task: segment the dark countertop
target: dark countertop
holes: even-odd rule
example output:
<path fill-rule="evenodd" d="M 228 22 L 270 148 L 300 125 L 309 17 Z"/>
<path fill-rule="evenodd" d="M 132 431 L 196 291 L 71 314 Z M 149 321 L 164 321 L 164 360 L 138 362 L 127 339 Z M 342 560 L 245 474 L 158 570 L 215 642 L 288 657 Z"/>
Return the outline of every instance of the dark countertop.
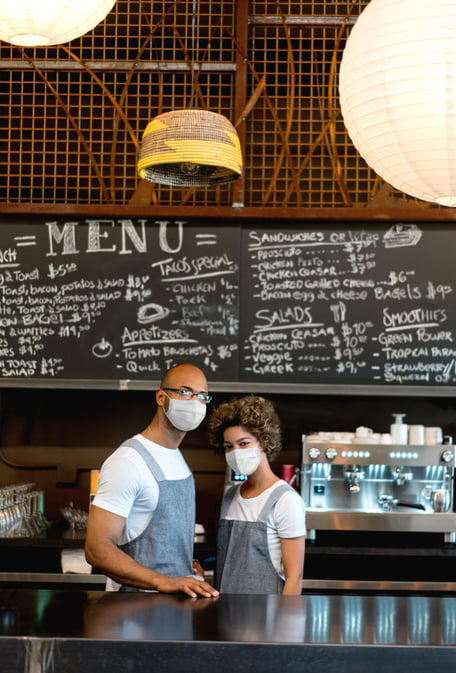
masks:
<path fill-rule="evenodd" d="M 310 555 L 374 555 L 379 554 L 395 556 L 456 556 L 456 543 L 445 543 L 441 534 L 425 533 L 395 533 L 344 531 L 319 531 L 316 541 L 306 540 L 306 553 Z M 85 530 L 72 529 L 64 524 L 58 522 L 52 524 L 48 529 L 33 537 L 0 537 L 0 548 L 21 548 L 59 550 L 69 548 L 84 548 Z M 195 552 L 202 556 L 215 554 L 216 542 L 214 537 L 195 536 Z"/>
<path fill-rule="evenodd" d="M 53 523 L 47 528 L 41 532 L 33 536 L 14 536 L 0 537 L 0 547 L 20 547 L 55 548 L 59 549 L 66 548 L 76 548 L 84 546 L 85 530 L 73 529 L 63 523 Z"/>
<path fill-rule="evenodd" d="M 162 673 L 199 673 L 203 670 L 215 670 L 219 673 L 277 673 L 296 672 L 327 673 L 363 673 L 371 669 L 379 673 L 413 672 L 427 673 L 431 670 L 453 670 L 456 665 L 456 596 L 339 595 L 269 596 L 223 595 L 216 599 L 192 599 L 181 596 L 150 593 L 106 593 L 98 591 L 18 590 L 0 590 L 0 654 L 3 673 L 32 670 L 41 673 L 126 673 L 149 673 L 153 670 Z"/>
<path fill-rule="evenodd" d="M 85 539 L 85 529 L 74 529 L 59 522 L 50 525 L 49 528 L 34 536 L 14 536 L 4 537 L 0 536 L 0 549 L 13 548 L 21 548 L 26 547 L 32 550 L 38 550 L 42 549 L 50 551 L 54 550 L 59 551 L 63 549 L 74 548 L 83 548 Z M 199 549 L 203 553 L 215 553 L 215 540 L 211 538 L 207 540 L 205 535 L 195 535 L 195 549 Z"/>

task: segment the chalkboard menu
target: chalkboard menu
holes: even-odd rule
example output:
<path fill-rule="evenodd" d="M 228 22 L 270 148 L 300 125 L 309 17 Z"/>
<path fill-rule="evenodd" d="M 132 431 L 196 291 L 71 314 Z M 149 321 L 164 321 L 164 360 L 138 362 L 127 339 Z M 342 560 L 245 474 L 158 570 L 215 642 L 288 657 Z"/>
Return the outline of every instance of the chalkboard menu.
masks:
<path fill-rule="evenodd" d="M 274 231 L 270 228 L 244 230 L 242 238 L 243 253 L 241 279 L 243 291 L 253 299 L 249 305 L 244 303 L 241 314 L 241 369 L 250 380 L 260 380 L 264 377 L 295 382 L 343 384 L 450 385 L 456 381 L 456 303 L 453 255 L 456 244 L 456 231 L 440 227 L 401 223 L 379 227 L 368 225 L 308 229 L 286 228 Z"/>
<path fill-rule="evenodd" d="M 37 224 L 3 224 L 0 228 L 0 368 L 4 382 L 9 377 L 33 381 L 36 377 L 97 380 L 103 379 L 123 381 L 127 385 L 129 380 L 140 379 L 156 380 L 167 367 L 179 362 L 192 362 L 204 368 L 210 378 L 229 379 L 238 371 L 239 299 L 239 231 L 230 227 L 201 229 L 179 221 L 113 220 L 85 220 L 79 221 L 43 221 Z"/>
<path fill-rule="evenodd" d="M 156 381 L 169 365 L 190 361 L 204 369 L 211 383 L 222 382 L 254 391 L 260 387 L 308 385 L 399 387 L 450 389 L 456 382 L 456 304 L 454 262 L 456 231 L 446 223 L 301 223 L 294 221 L 203 221 L 178 219 L 32 217 L 4 219 L 0 226 L 0 369 L 3 386 L 81 381 L 90 388 L 104 383 L 127 388 L 134 382 Z"/>

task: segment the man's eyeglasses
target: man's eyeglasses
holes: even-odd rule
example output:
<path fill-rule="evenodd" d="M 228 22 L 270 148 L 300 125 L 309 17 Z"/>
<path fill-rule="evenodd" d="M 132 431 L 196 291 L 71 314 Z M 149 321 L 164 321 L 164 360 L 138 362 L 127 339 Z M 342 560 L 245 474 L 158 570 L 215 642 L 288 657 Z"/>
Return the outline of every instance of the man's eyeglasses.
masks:
<path fill-rule="evenodd" d="M 190 399 L 195 397 L 199 400 L 204 402 L 207 404 L 212 400 L 212 396 L 201 392 L 197 393 L 191 390 L 182 388 L 162 388 L 162 390 L 167 391 L 173 392 L 177 394 L 185 399 Z"/>

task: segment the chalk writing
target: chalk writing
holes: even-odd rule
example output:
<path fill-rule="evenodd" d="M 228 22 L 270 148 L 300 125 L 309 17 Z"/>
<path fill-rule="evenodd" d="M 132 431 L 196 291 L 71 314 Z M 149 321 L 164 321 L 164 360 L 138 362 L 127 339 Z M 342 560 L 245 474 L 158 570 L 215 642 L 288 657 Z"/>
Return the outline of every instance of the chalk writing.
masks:
<path fill-rule="evenodd" d="M 0 224 L 0 370 L 4 385 L 14 378 L 31 385 L 39 379 L 81 380 L 95 386 L 98 380 L 119 381 L 125 389 L 132 381 L 156 379 L 170 365 L 189 360 L 202 367 L 211 381 L 252 383 L 291 384 L 452 386 L 456 384 L 456 300 L 452 268 L 456 234 L 446 225 L 402 223 L 300 226 L 298 222 L 213 222 L 165 218 L 46 218 L 35 216 L 29 221 L 14 218 Z"/>
<path fill-rule="evenodd" d="M 420 225 L 399 223 L 382 229 L 373 226 L 341 229 L 326 227 L 304 231 L 293 231 L 285 224 L 281 231 L 246 228 L 243 233 L 242 287 L 251 300 L 241 308 L 241 369 L 248 380 L 285 379 L 290 382 L 324 383 L 425 384 L 447 384 L 456 382 L 456 349 L 452 348 L 456 335 L 456 321 L 451 263 L 445 246 L 451 251 L 450 233 L 425 230 Z M 442 259 L 442 245 L 448 264 L 429 265 L 429 259 Z"/>
<path fill-rule="evenodd" d="M 205 234 L 183 221 L 111 220 L 90 219 L 78 221 L 53 220 L 30 224 L 0 225 L 0 367 L 3 378 L 61 377 L 71 379 L 111 379 L 156 378 L 170 365 L 189 360 L 205 369 L 213 380 L 228 378 L 238 369 L 239 292 L 239 252 L 235 234 L 229 227 Z"/>

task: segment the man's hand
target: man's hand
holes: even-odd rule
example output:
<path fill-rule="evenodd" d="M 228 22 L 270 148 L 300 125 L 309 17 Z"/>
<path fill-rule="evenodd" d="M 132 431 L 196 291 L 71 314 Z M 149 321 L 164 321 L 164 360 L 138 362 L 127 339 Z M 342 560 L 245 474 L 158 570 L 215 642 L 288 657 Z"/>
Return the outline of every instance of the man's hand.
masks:
<path fill-rule="evenodd" d="M 198 596 L 209 597 L 216 597 L 220 594 L 216 589 L 206 582 L 189 576 L 170 578 L 172 577 L 160 576 L 161 577 L 154 582 L 156 590 L 163 593 L 171 593 L 182 592 L 193 598 Z"/>

